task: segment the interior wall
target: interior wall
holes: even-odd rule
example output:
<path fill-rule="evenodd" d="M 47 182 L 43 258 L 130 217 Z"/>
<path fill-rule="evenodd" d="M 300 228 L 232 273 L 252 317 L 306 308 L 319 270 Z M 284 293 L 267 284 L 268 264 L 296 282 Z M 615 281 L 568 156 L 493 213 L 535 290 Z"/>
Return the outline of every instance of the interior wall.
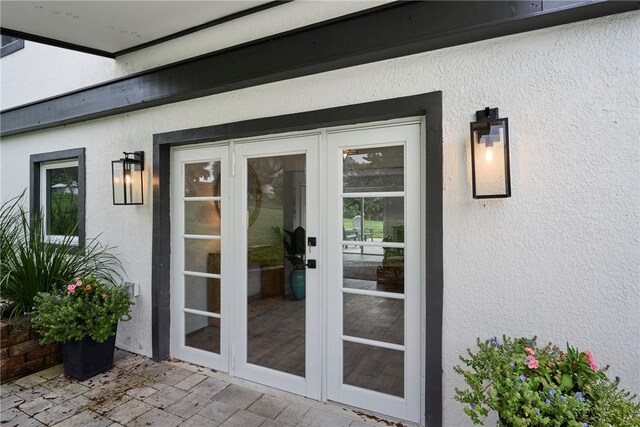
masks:
<path fill-rule="evenodd" d="M 632 12 L 279 82 L 4 139 L 0 145 L 1 173 L 0 194 L 3 200 L 27 186 L 29 154 L 87 146 L 87 235 L 118 246 L 131 280 L 142 284 L 132 321 L 119 326 L 118 346 L 145 355 L 151 355 L 151 250 L 152 216 L 151 185 L 147 178 L 144 206 L 112 206 L 109 161 L 121 157 L 122 151 L 146 150 L 148 179 L 151 175 L 152 135 L 156 133 L 372 101 L 435 91 L 443 91 L 444 167 L 444 273 L 443 392 L 444 421 L 447 426 L 470 425 L 459 404 L 453 400 L 453 388 L 463 383 L 452 370 L 467 347 L 474 345 L 476 337 L 537 335 L 540 342 L 570 343 L 593 353 L 600 365 L 611 364 L 610 375 L 621 377 L 623 386 L 640 394 L 640 367 L 635 361 L 640 335 L 640 166 L 640 50 L 640 12 Z M 499 107 L 501 116 L 510 118 L 512 199 L 473 201 L 470 186 L 469 124 L 476 110 L 486 107 Z"/>

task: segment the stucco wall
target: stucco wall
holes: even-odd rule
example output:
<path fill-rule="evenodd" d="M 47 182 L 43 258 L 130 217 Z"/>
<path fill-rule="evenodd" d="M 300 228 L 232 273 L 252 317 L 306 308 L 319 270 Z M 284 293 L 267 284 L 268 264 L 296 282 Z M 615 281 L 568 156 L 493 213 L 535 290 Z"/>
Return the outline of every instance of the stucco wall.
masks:
<path fill-rule="evenodd" d="M 640 393 L 640 369 L 636 355 L 640 339 L 640 55 L 640 13 L 634 12 L 314 75 L 6 139 L 2 143 L 2 199 L 28 184 L 28 154 L 87 146 L 87 234 L 119 246 L 131 280 L 142 284 L 133 322 L 121 326 L 117 345 L 147 355 L 151 354 L 151 201 L 140 207 L 111 206 L 110 162 L 125 150 L 142 149 L 151 154 L 153 133 L 337 106 L 441 90 L 444 98 L 444 255 L 443 406 L 446 426 L 470 425 L 459 404 L 453 401 L 453 388 L 462 384 L 451 369 L 466 348 L 473 345 L 476 337 L 536 335 L 540 341 L 568 342 L 593 352 L 601 365 L 611 364 L 610 374 L 622 376 L 623 386 Z M 468 130 L 476 109 L 495 105 L 510 122 L 513 198 L 481 201 L 471 199 Z"/>

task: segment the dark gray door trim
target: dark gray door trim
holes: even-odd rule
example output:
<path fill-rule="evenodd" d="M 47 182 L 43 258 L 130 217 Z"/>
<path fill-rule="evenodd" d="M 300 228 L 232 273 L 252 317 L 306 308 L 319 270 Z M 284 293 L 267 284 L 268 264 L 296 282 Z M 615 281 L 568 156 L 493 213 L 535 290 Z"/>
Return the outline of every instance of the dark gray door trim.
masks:
<path fill-rule="evenodd" d="M 170 149 L 177 146 L 271 134 L 377 121 L 405 117 L 422 116 L 426 118 L 425 140 L 426 156 L 426 193 L 425 208 L 427 221 L 425 233 L 426 251 L 426 328 L 425 376 L 426 380 L 425 398 L 427 426 L 440 426 L 442 419 L 442 326 L 443 292 L 442 153 L 442 92 L 434 92 L 418 95 L 293 114 L 156 134 L 153 138 L 153 231 L 152 268 L 152 336 L 153 358 L 157 361 L 170 357 L 170 266 L 171 250 L 170 219 Z"/>
<path fill-rule="evenodd" d="M 638 9 L 638 1 L 570 1 L 566 2 L 520 1 L 421 1 L 417 2 L 397 2 L 265 38 L 82 89 L 58 96 L 3 111 L 0 116 L 0 135 L 5 136 L 74 123 L 273 82 L 476 41 Z M 558 4 L 570 5 L 559 9 Z"/>

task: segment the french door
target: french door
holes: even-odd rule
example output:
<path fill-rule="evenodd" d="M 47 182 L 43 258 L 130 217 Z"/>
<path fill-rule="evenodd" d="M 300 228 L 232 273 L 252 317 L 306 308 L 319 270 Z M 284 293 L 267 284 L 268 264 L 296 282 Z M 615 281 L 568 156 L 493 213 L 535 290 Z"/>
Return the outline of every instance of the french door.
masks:
<path fill-rule="evenodd" d="M 171 356 L 227 372 L 229 361 L 229 326 L 231 307 L 231 284 L 232 272 L 230 239 L 232 240 L 229 199 L 229 150 L 227 146 L 212 147 L 177 150 L 172 153 L 172 206 L 171 213 L 172 241 L 171 270 L 172 278 L 171 301 L 172 324 L 171 331 Z"/>
<path fill-rule="evenodd" d="M 326 286 L 327 298 L 327 357 L 328 399 L 419 422 L 421 401 L 420 326 L 421 283 L 420 278 L 420 124 L 382 127 L 360 130 L 327 132 L 327 264 L 332 266 L 327 272 Z"/>
<path fill-rule="evenodd" d="M 407 122 L 349 129 L 326 129 L 306 134 L 228 142 L 224 145 L 175 150 L 172 155 L 172 356 L 224 371 L 236 376 L 312 398 L 339 402 L 413 421 L 420 421 L 422 372 L 421 363 L 421 318 L 420 141 L 420 122 Z"/>
<path fill-rule="evenodd" d="M 316 399 L 320 399 L 320 346 L 319 285 L 317 268 L 305 268 L 308 262 L 318 261 L 318 246 L 307 245 L 308 237 L 318 236 L 318 135 L 239 143 L 235 145 L 235 181 L 237 185 L 234 206 L 236 249 L 234 253 L 235 286 L 234 291 L 234 332 L 232 340 L 235 360 L 234 375 Z M 301 277 L 293 278 L 299 272 Z"/>

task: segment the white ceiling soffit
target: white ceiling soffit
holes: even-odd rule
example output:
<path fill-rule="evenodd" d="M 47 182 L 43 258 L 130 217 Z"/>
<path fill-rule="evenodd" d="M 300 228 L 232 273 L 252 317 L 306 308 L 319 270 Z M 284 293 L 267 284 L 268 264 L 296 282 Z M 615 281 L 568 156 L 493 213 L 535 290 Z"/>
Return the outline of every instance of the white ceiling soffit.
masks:
<path fill-rule="evenodd" d="M 242 0 L 220 1 L 16 1 L 1 0 L 0 5 L 0 24 L 4 33 L 17 32 L 34 36 L 36 41 L 40 38 L 50 39 L 60 45 L 68 44 L 99 51 L 113 55 L 214 21 L 223 19 L 235 14 L 249 13 L 251 9 L 272 6 L 278 4 L 271 1 L 254 1 Z"/>

